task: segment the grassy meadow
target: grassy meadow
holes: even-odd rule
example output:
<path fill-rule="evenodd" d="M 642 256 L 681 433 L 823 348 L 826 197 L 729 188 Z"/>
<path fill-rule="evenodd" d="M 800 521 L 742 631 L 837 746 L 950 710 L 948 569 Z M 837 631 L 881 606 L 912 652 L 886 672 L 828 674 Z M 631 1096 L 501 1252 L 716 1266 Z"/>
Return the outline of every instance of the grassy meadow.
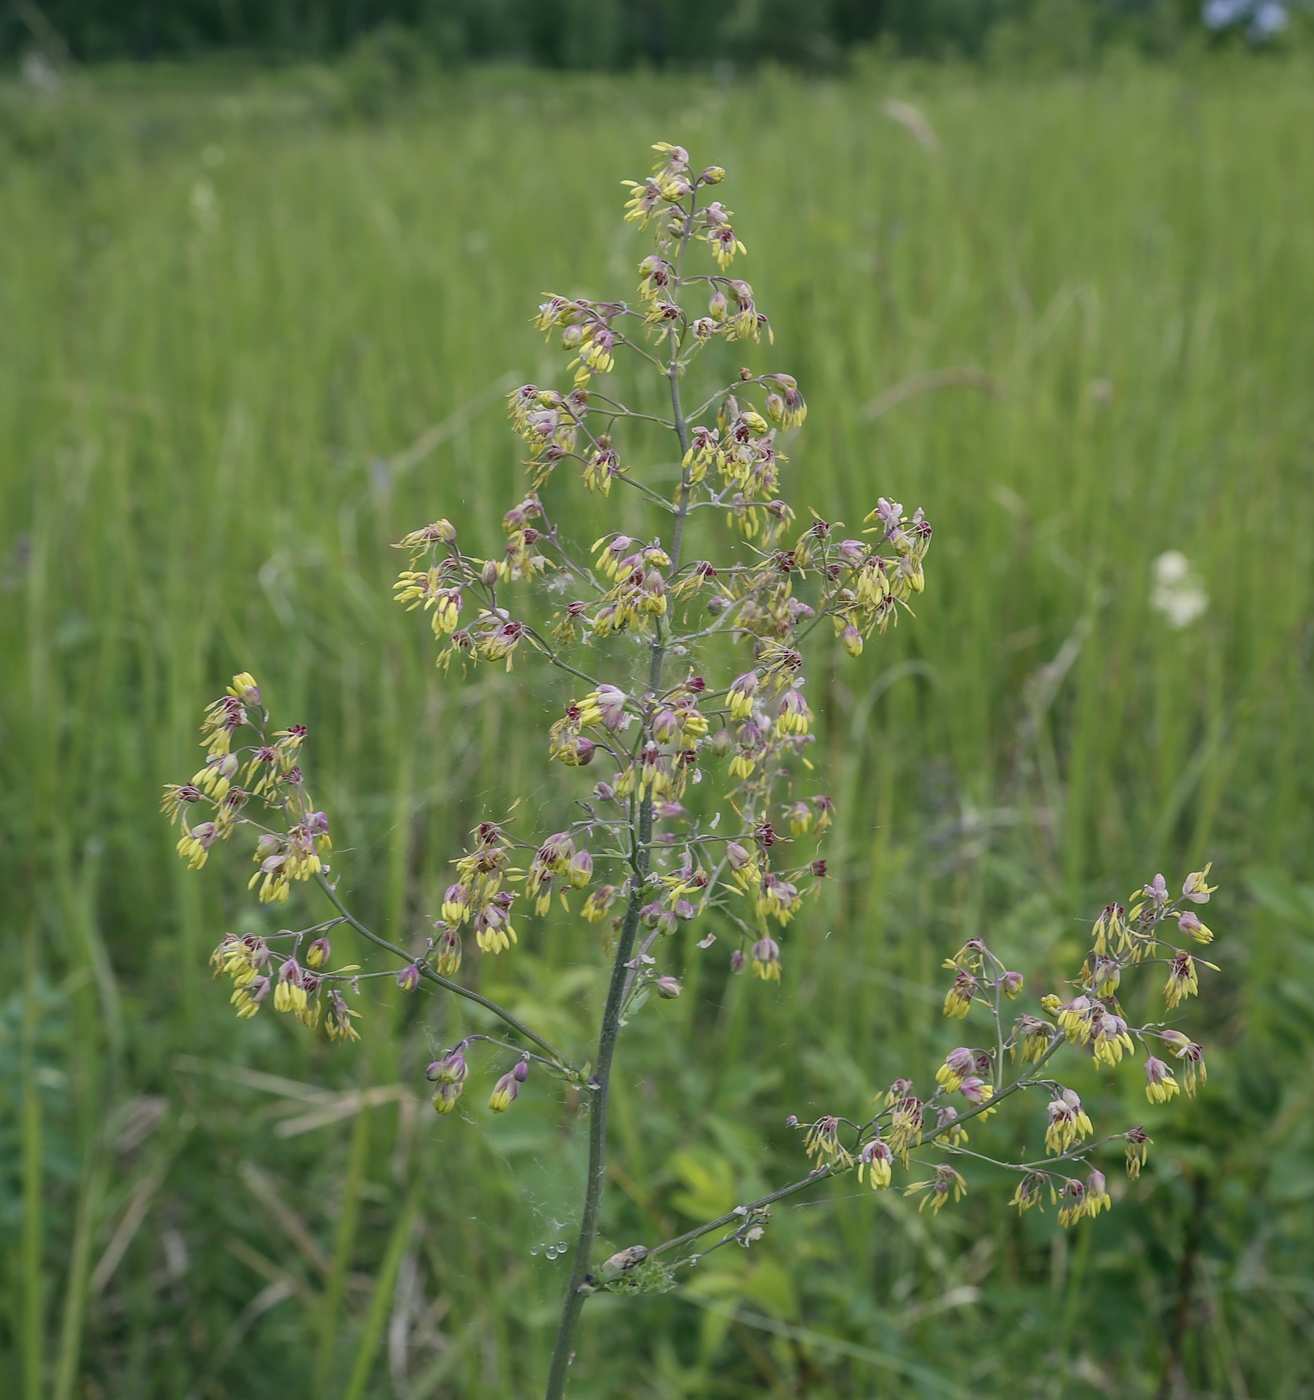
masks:
<path fill-rule="evenodd" d="M 223 931 L 277 927 L 246 891 L 246 853 L 219 849 L 199 875 L 177 861 L 158 790 L 193 773 L 200 710 L 239 668 L 255 672 L 278 721 L 310 725 L 305 767 L 333 820 L 341 885 L 364 916 L 399 942 L 422 938 L 466 829 L 516 796 L 557 803 L 541 737 L 564 692 L 533 669 L 443 678 L 426 628 L 389 601 L 400 535 L 443 514 L 488 553 L 525 482 L 500 400 L 518 382 L 561 382 L 565 363 L 528 323 L 542 292 L 629 297 L 648 239 L 620 221 L 622 189 L 661 138 L 725 166 L 748 278 L 776 333 L 743 363 L 795 373 L 812 411 L 788 450 L 796 503 L 854 526 L 880 493 L 925 509 L 937 529 L 918 613 L 854 662 L 814 660 L 812 702 L 838 808 L 828 898 L 791 932 L 782 987 L 727 977 L 722 953 L 678 947 L 687 994 L 644 1011 L 626 1033 L 613 1105 L 609 1246 L 664 1238 L 806 1170 L 785 1115 L 857 1111 L 899 1073 L 923 1078 L 961 1033 L 942 1019 L 943 958 L 976 931 L 1055 991 L 1080 957 L 1081 921 L 1163 869 L 1170 883 L 1212 859 L 1217 963 L 1182 1022 L 1209 1047 L 1210 1081 L 1198 1100 L 1146 1105 L 1139 1070 L 1074 1080 L 1099 1122 L 1145 1122 L 1156 1144 L 1138 1184 L 1109 1167 L 1115 1210 L 1065 1236 L 1050 1212 L 1015 1218 L 1006 1181 L 981 1170 L 966 1201 L 935 1218 L 845 1179 L 784 1205 L 755 1251 L 718 1251 L 674 1294 L 590 1302 L 571 1395 L 601 1397 L 1205 1397 L 1288 1400 L 1314 1395 L 1314 749 L 1311 598 L 1314 509 L 1314 73 L 1306 61 L 1224 56 L 1170 70 L 1117 61 L 1095 76 L 1027 77 L 870 65 L 844 81 L 615 78 L 476 73 L 361 101 L 321 74 L 94 75 L 55 97 L 0 90 L 0 930 L 7 976 L 0 1005 L 0 1369 L 15 1400 L 531 1398 L 546 1368 L 575 1220 L 583 1137 L 572 1103 L 534 1082 L 509 1114 L 433 1115 L 422 1066 L 472 1020 L 442 1000 L 369 991 L 359 1046 L 337 1050 L 272 1014 L 237 1023 L 206 962 Z M 602 964 L 596 928 L 556 918 L 464 973 L 583 1056 Z M 1151 606 L 1155 559 L 1170 550 L 1191 561 L 1209 605 L 1181 628 Z M 602 530 L 599 506 L 564 479 L 550 488 L 586 543 Z M 935 140 L 886 114 L 889 98 L 917 106 Z"/>

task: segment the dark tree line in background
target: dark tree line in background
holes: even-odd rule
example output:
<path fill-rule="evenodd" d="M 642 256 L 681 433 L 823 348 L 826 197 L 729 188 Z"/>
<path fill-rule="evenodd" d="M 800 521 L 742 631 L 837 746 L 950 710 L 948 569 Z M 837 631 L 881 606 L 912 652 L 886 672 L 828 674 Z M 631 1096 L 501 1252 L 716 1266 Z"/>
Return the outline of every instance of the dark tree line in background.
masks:
<path fill-rule="evenodd" d="M 502 60 L 565 69 L 667 68 L 731 61 L 740 66 L 772 61 L 822 69 L 839 67 L 854 47 L 883 44 L 896 53 L 920 57 L 982 56 L 1004 36 L 1022 31 L 1038 34 L 1056 49 L 1091 50 L 1112 40 L 1163 53 L 1201 25 L 1197 0 L 128 0 L 10 0 L 0 6 L 0 53 L 15 55 L 31 47 L 59 47 L 78 60 L 158 57 L 229 51 L 278 59 L 325 58 L 363 44 L 407 44 L 447 65 Z"/>

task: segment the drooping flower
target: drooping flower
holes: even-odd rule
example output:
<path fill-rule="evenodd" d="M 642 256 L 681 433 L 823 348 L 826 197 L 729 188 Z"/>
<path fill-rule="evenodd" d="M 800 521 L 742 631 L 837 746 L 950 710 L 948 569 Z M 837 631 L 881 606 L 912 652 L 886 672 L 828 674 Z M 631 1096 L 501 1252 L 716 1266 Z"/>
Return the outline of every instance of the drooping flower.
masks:
<path fill-rule="evenodd" d="M 880 1190 L 888 1188 L 891 1183 L 893 1154 L 885 1142 L 878 1138 L 865 1144 L 858 1155 L 858 1179 L 862 1182 L 864 1173 L 868 1174 L 869 1182 L 872 1190 Z"/>
<path fill-rule="evenodd" d="M 1146 1082 L 1146 1097 L 1152 1103 L 1162 1103 L 1167 1101 L 1178 1092 L 1179 1088 L 1170 1068 L 1166 1063 L 1154 1056 L 1148 1056 L 1145 1067 Z"/>
<path fill-rule="evenodd" d="M 755 976 L 764 980 L 780 981 L 781 969 L 778 944 L 769 937 L 761 937 L 752 946 L 753 970 Z"/>
<path fill-rule="evenodd" d="M 1045 1140 L 1047 1154 L 1059 1154 L 1068 1152 L 1074 1144 L 1091 1135 L 1093 1128 L 1090 1119 L 1084 1110 L 1080 1097 L 1072 1089 L 1065 1089 L 1048 1104 L 1048 1123 Z"/>

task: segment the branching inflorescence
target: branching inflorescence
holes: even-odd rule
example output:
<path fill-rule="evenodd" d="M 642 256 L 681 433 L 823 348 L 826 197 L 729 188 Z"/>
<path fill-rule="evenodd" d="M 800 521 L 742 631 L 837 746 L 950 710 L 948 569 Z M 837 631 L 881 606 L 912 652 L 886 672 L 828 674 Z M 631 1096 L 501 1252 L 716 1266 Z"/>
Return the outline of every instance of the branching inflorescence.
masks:
<path fill-rule="evenodd" d="M 255 1016 L 266 1001 L 337 1040 L 357 1038 L 350 1001 L 366 976 L 393 976 L 408 993 L 425 981 L 477 1002 L 501 1020 L 511 1041 L 470 1035 L 429 1065 L 435 1109 L 450 1113 L 468 1083 L 467 1044 L 487 1040 L 516 1058 L 492 1088 L 488 1106 L 499 1113 L 514 1104 L 533 1064 L 584 1089 L 591 1127 L 579 1240 L 547 1395 L 561 1395 L 582 1301 L 596 1286 L 633 1286 L 643 1274 L 670 1278 L 657 1259 L 721 1228 L 720 1244 L 760 1239 L 772 1202 L 849 1169 L 877 1190 L 891 1186 L 896 1166 L 912 1177 L 904 1189 L 936 1211 L 967 1188 L 959 1166 L 980 1159 L 1018 1174 L 1013 1202 L 1022 1212 L 1050 1198 L 1064 1226 L 1111 1204 L 1092 1152 L 1119 1139 L 1134 1177 L 1150 1143 L 1140 1126 L 1099 1140 L 1077 1094 L 1052 1075 L 1061 1048 L 1110 1068 L 1144 1050 L 1148 1099 L 1158 1103 L 1204 1079 L 1202 1048 L 1165 1023 L 1130 1026 L 1117 996 L 1125 972 L 1165 964 L 1168 1010 L 1196 991 L 1197 961 L 1188 947 L 1213 937 L 1193 911 L 1210 896 L 1205 869 L 1172 900 L 1162 876 L 1099 917 L 1071 999 L 1043 996 L 1034 1014 L 1010 1011 L 1024 984 L 979 937 L 970 939 L 945 965 L 954 973 L 943 1010 L 953 1020 L 978 1012 L 988 1044 L 952 1049 L 924 1092 L 900 1077 L 863 1122 L 831 1115 L 801 1125 L 812 1171 L 798 1181 L 672 1241 L 627 1249 L 597 1269 L 591 1262 L 605 1168 L 607 1095 L 617 1034 L 650 993 L 678 997 L 680 980 L 661 966 L 661 937 L 698 920 L 703 951 L 731 931 L 730 970 L 779 981 L 788 926 L 827 875 L 817 843 L 832 820 L 832 800 L 814 787 L 803 645 L 823 627 L 855 658 L 921 594 L 932 528 L 922 514 L 880 497 L 853 538 L 814 513 L 805 526 L 781 494 L 782 436 L 803 422 L 808 408 L 790 374 L 743 371 L 686 408 L 685 376 L 709 345 L 772 337 L 749 284 L 727 274 L 742 247 L 723 204 L 706 196 L 725 176 L 716 166 L 695 175 L 683 148 L 660 142 L 654 175 L 631 186 L 626 218 L 654 231 L 657 250 L 642 260 L 636 303 L 548 297 L 535 320 L 572 357 L 570 390 L 527 385 L 510 395 L 510 421 L 527 446 L 530 490 L 505 516 L 506 549 L 491 560 L 464 552 L 456 526 L 444 519 L 408 534 L 396 598 L 428 613 L 443 669 L 538 659 L 569 675 L 573 698 L 545 734 L 547 759 L 603 777 L 575 796 L 575 815 L 548 834 L 521 836 L 518 813 L 480 821 L 433 918 L 433 933 L 418 958 L 363 926 L 342 903 L 327 864 L 329 821 L 312 803 L 299 765 L 304 727 L 274 731 L 254 678 L 242 673 L 204 715 L 205 764 L 189 783 L 167 788 L 164 808 L 182 827 L 178 851 L 196 869 L 242 826 L 257 832 L 253 885 L 263 903 L 283 905 L 294 882 L 316 882 L 336 911 L 327 921 L 269 936 L 227 934 L 213 955 L 240 1018 Z M 612 965 L 595 1054 L 582 1066 L 458 978 L 469 938 L 484 957 L 506 954 L 533 920 L 555 916 L 607 924 Z M 562 532 L 545 498 L 566 469 L 602 498 L 618 486 L 636 492 L 657 518 L 649 538 L 608 531 L 585 553 Z M 1044 1160 L 1002 1162 L 967 1149 L 967 1124 L 1022 1092 L 1047 1098 Z M 669 499 L 628 464 L 617 427 L 674 434 L 680 480 Z M 670 416 L 636 411 L 600 389 L 619 355 L 631 355 L 663 381 Z M 332 968 L 330 932 L 344 922 L 397 958 L 400 969 Z M 722 522 L 730 539 L 717 559 L 692 557 L 686 528 L 699 510 Z M 710 680 L 698 671 L 739 651 L 740 659 Z M 696 250 L 711 251 L 715 272 L 686 267 Z"/>

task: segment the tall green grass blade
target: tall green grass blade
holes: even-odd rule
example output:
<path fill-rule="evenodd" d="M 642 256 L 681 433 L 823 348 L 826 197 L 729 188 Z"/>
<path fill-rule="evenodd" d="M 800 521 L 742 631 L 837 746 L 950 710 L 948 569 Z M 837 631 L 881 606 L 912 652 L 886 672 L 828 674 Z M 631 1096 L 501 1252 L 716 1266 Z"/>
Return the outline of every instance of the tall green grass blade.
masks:
<path fill-rule="evenodd" d="M 391 1304 L 402 1259 L 411 1241 L 418 1216 L 418 1203 L 413 1195 L 403 1209 L 390 1237 L 385 1255 L 376 1275 L 370 1305 L 365 1318 L 343 1400 L 363 1400 Z"/>

